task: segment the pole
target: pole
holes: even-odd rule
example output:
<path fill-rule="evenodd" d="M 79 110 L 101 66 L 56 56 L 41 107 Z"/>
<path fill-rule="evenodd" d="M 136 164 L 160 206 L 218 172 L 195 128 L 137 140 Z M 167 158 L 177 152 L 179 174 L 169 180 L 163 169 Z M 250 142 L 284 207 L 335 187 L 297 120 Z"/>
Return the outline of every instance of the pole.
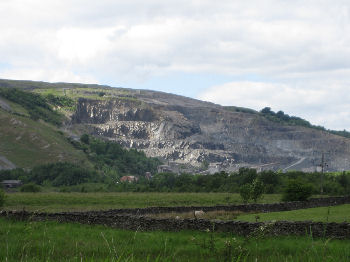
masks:
<path fill-rule="evenodd" d="M 320 192 L 322 196 L 323 194 L 323 184 L 324 168 L 324 153 L 322 153 L 321 169 L 321 187 Z"/>

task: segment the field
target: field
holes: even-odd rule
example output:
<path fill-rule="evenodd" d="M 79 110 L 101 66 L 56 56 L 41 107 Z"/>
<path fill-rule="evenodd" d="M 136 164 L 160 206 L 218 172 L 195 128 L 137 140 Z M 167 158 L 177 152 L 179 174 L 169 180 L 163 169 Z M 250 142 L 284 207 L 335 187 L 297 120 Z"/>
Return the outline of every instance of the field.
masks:
<path fill-rule="evenodd" d="M 311 208 L 289 211 L 278 212 L 262 213 L 245 213 L 238 211 L 215 211 L 207 212 L 200 218 L 207 219 L 234 220 L 239 221 L 258 222 L 273 221 L 309 221 L 311 220 L 317 222 L 346 222 L 350 223 L 350 204 L 328 207 Z M 162 214 L 150 215 L 151 217 L 166 218 L 174 218 L 177 216 L 181 218 L 193 218 L 193 212 L 187 212 L 185 213 L 170 213 Z"/>
<path fill-rule="evenodd" d="M 350 261 L 350 240 L 341 240 L 314 239 L 310 236 L 298 237 L 266 237 L 262 235 L 251 236 L 244 238 L 222 233 L 186 231 L 178 232 L 139 232 L 111 229 L 100 226 L 91 226 L 67 223 L 62 225 L 55 222 L 16 222 L 0 219 L 0 261 L 7 261 Z"/>
<path fill-rule="evenodd" d="M 21 210 L 24 208 L 29 211 L 41 210 L 46 212 L 69 211 L 100 210 L 123 208 L 138 208 L 154 206 L 209 206 L 235 204 L 243 204 L 239 194 L 225 193 L 54 193 L 17 193 L 7 194 L 6 205 L 6 209 L 11 210 Z M 280 201 L 281 195 L 277 194 L 265 195 L 259 203 L 272 203 Z"/>
<path fill-rule="evenodd" d="M 350 261 L 350 240 L 315 239 L 310 235 L 301 236 L 275 237 L 267 236 L 260 232 L 249 236 L 241 237 L 228 233 L 213 233 L 209 228 L 206 232 L 196 231 L 166 232 L 157 231 L 145 232 L 122 230 L 109 228 L 98 225 L 93 226 L 70 223 L 59 223 L 51 221 L 43 222 L 29 222 L 11 221 L 0 217 L 0 261 Z M 94 210 L 116 208 L 129 208 L 153 206 L 178 206 L 230 204 L 241 204 L 241 200 L 238 194 L 220 193 L 11 193 L 7 195 L 5 209 L 10 210 L 14 209 L 39 210 L 47 212 L 81 210 Z M 259 214 L 259 221 L 274 220 L 297 220 L 334 221 L 338 222 L 349 221 L 350 205 L 328 207 L 292 211 L 257 214 L 238 214 L 237 220 L 254 221 Z M 281 195 L 266 195 L 261 202 L 270 203 L 279 201 Z M 215 218 L 224 218 L 225 214 L 217 213 Z"/>

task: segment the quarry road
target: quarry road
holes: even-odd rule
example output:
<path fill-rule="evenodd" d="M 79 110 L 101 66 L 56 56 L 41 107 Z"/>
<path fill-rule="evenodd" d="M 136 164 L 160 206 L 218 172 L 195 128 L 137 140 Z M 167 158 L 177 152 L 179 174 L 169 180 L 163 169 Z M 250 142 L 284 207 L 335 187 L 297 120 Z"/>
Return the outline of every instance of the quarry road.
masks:
<path fill-rule="evenodd" d="M 4 109 L 6 111 L 11 111 L 11 109 L 10 105 L 0 98 L 0 107 Z"/>
<path fill-rule="evenodd" d="M 0 155 L 0 170 L 5 169 L 12 169 L 16 168 L 16 166 L 4 156 Z"/>
<path fill-rule="evenodd" d="M 286 171 L 291 168 L 303 162 L 306 158 L 304 157 L 298 160 L 298 161 L 287 167 L 283 169 L 283 172 Z"/>

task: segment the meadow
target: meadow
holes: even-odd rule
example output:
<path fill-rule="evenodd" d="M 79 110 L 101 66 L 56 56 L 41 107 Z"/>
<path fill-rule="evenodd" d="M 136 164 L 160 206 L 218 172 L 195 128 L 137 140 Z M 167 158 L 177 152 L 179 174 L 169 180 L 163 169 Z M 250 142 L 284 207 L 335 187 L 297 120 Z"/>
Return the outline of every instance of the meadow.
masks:
<path fill-rule="evenodd" d="M 209 206 L 235 204 L 243 204 L 240 195 L 235 193 L 123 193 L 63 193 L 57 193 L 53 192 L 47 193 L 10 193 L 6 195 L 6 204 L 5 209 L 10 210 L 20 210 L 24 209 L 28 211 L 33 211 L 40 210 L 44 212 L 75 211 L 98 210 L 102 210 L 122 208 L 138 208 L 154 206 Z M 265 195 L 263 199 L 259 200 L 259 203 L 272 203 L 280 201 L 282 195 L 276 194 Z"/>
<path fill-rule="evenodd" d="M 321 238 L 314 239 L 312 235 L 272 237 L 259 232 L 243 237 L 228 233 L 213 232 L 209 229 L 205 231 L 191 231 L 169 232 L 155 231 L 149 232 L 133 231 L 109 228 L 99 225 L 85 225 L 72 223 L 13 221 L 0 217 L 0 261 L 155 261 L 350 261 L 350 240 L 340 240 Z M 242 200 L 238 194 L 225 193 L 56 193 L 6 193 L 6 203 L 4 209 L 9 210 L 38 210 L 46 212 L 96 210 L 119 208 L 130 208 L 154 206 L 178 206 L 232 204 L 241 204 Z M 259 221 L 280 220 L 307 220 L 337 222 L 349 221 L 350 205 L 327 207 L 281 212 L 254 214 L 238 214 L 236 220 L 255 221 L 258 214 Z M 260 202 L 267 203 L 280 202 L 281 195 L 273 194 L 264 196 Z M 225 219 L 225 215 L 219 211 L 214 218 Z"/>
<path fill-rule="evenodd" d="M 260 234 L 244 237 L 240 237 L 227 233 L 200 232 L 196 231 L 168 232 L 142 232 L 112 229 L 101 226 L 92 226 L 69 223 L 60 224 L 52 221 L 44 222 L 16 222 L 0 218 L 0 261 L 350 261 L 350 240 L 313 239 L 310 235 L 299 237 L 290 236 L 286 237 L 268 237 Z"/>
<path fill-rule="evenodd" d="M 303 209 L 288 211 L 277 212 L 261 213 L 253 213 L 255 212 L 244 213 L 240 211 L 213 211 L 207 212 L 200 218 L 207 219 L 234 220 L 239 221 L 255 222 L 284 221 L 304 221 L 327 222 L 335 222 L 339 223 L 346 222 L 350 223 L 350 204 L 336 206 L 312 208 Z M 177 213 L 171 213 L 157 214 L 149 215 L 150 217 L 165 218 L 174 218 L 177 216 L 183 219 L 188 218 L 194 218 L 193 212 Z"/>

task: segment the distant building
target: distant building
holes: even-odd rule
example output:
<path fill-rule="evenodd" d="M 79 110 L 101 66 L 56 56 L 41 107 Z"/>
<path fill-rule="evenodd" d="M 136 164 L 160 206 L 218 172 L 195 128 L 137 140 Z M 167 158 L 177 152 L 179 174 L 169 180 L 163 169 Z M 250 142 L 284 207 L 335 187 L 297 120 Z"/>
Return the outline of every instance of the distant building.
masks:
<path fill-rule="evenodd" d="M 209 164 L 207 172 L 210 174 L 214 174 L 220 172 L 222 169 L 222 163 L 216 162 L 218 163 L 211 163 Z"/>
<path fill-rule="evenodd" d="M 1 183 L 1 185 L 5 188 L 14 188 L 18 187 L 22 185 L 22 181 L 20 180 L 3 180 Z"/>
<path fill-rule="evenodd" d="M 162 173 L 173 172 L 172 168 L 168 165 L 161 165 L 159 166 L 158 167 L 158 173 Z"/>
<path fill-rule="evenodd" d="M 138 178 L 135 176 L 124 176 L 120 178 L 120 181 L 123 182 L 129 182 L 129 183 L 138 181 Z"/>
<path fill-rule="evenodd" d="M 148 180 L 150 180 L 152 178 L 152 174 L 150 172 L 146 172 L 145 174 L 145 178 Z"/>

